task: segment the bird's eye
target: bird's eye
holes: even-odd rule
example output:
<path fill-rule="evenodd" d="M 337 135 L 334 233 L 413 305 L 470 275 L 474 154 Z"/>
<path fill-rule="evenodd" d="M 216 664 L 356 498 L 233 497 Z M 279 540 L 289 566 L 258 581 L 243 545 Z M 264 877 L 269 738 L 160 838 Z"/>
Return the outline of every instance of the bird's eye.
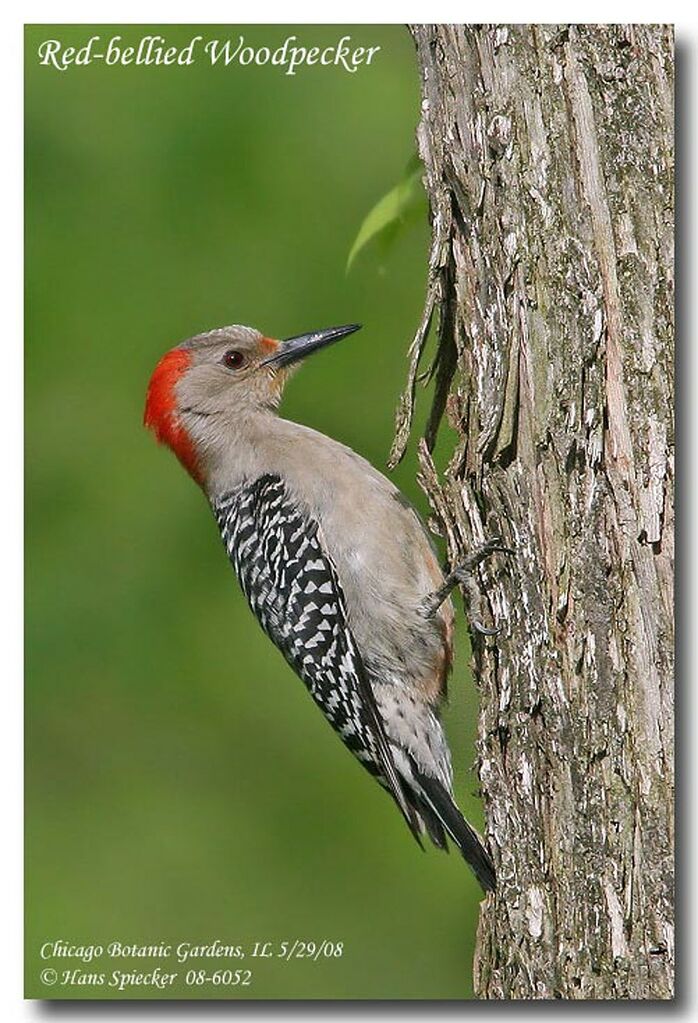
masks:
<path fill-rule="evenodd" d="M 223 357 L 223 362 L 229 369 L 239 369 L 244 365 L 245 359 L 243 353 L 238 350 L 227 350 Z"/>

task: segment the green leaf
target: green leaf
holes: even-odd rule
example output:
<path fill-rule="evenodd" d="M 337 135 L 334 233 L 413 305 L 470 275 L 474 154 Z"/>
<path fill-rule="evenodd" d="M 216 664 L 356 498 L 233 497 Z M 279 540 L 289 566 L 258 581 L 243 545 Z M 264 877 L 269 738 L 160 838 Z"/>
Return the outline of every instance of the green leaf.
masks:
<path fill-rule="evenodd" d="M 349 272 L 359 252 L 380 235 L 386 243 L 393 241 L 401 229 L 424 213 L 426 209 L 426 198 L 422 184 L 422 164 L 416 154 L 410 160 L 400 181 L 374 205 L 363 221 L 348 256 L 346 272 Z"/>

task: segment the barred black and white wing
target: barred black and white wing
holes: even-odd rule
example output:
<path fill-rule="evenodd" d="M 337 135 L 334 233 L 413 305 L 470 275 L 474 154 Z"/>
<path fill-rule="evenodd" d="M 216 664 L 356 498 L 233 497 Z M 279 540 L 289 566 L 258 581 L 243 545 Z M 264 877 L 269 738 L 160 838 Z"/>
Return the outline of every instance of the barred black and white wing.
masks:
<path fill-rule="evenodd" d="M 419 822 L 406 797 L 365 670 L 349 626 L 343 594 L 334 563 L 324 548 L 318 523 L 290 496 L 281 478 L 274 475 L 265 475 L 216 501 L 212 505 L 226 548 L 251 609 L 266 632 L 305 683 L 312 696 L 348 748 L 392 794 L 416 837 L 419 833 Z"/>

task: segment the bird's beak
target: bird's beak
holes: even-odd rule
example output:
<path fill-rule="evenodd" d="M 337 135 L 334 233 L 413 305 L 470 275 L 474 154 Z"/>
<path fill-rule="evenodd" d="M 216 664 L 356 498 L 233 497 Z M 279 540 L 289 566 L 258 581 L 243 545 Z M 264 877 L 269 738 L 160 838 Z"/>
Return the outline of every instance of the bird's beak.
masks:
<path fill-rule="evenodd" d="M 360 324 L 351 324 L 312 332 L 292 337 L 281 341 L 276 352 L 261 363 L 265 366 L 283 367 L 299 361 L 316 350 L 331 344 L 360 329 Z"/>

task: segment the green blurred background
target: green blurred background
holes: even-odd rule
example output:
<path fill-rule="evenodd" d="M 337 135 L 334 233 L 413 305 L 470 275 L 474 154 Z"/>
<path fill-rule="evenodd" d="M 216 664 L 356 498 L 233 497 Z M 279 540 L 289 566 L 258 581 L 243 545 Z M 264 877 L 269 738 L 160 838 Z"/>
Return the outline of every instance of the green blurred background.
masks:
<path fill-rule="evenodd" d="M 422 307 L 428 235 L 426 222 L 405 232 L 387 254 L 371 245 L 345 275 L 346 257 L 366 212 L 399 178 L 413 152 L 420 80 L 410 38 L 401 26 L 154 26 L 30 26 L 26 31 L 26 579 L 27 583 L 26 784 L 26 990 L 29 997 L 117 997 L 113 991 L 42 986 L 39 945 L 60 938 L 74 943 L 323 940 L 343 941 L 344 957 L 312 963 L 254 959 L 252 987 L 187 989 L 180 980 L 169 997 L 334 998 L 462 998 L 471 995 L 470 971 L 479 889 L 457 853 L 420 852 L 394 806 L 337 740 L 294 675 L 254 622 L 241 596 L 205 501 L 169 453 L 157 447 L 141 426 L 144 393 L 151 369 L 163 351 L 182 338 L 228 322 L 249 323 L 276 337 L 356 319 L 364 331 L 308 363 L 288 389 L 283 412 L 332 435 L 383 466 L 390 446 L 395 404 L 406 374 L 406 348 Z M 61 72 L 37 64 L 36 47 L 48 37 L 79 47 L 93 34 L 134 44 L 147 32 L 182 46 L 195 34 L 235 38 L 241 31 L 251 44 L 277 46 L 291 33 L 304 45 L 330 45 L 347 33 L 357 45 L 382 47 L 373 65 L 353 75 L 334 68 L 303 68 L 292 78 L 271 67 L 83 67 Z M 467 814 L 480 823 L 472 763 L 475 707 L 463 624 L 446 723 L 455 754 L 458 798 Z M 411 454 L 395 474 L 398 485 L 426 513 Z M 142 960 L 111 965 L 144 968 Z"/>

